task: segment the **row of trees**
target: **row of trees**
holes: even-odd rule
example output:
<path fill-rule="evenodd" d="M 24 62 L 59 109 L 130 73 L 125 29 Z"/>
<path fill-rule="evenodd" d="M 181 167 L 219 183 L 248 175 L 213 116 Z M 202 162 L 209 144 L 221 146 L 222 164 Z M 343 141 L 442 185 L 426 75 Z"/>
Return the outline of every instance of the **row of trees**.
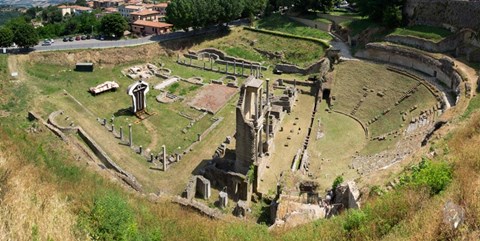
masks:
<path fill-rule="evenodd" d="M 196 29 L 215 24 L 227 23 L 242 17 L 251 17 L 264 11 L 267 4 L 267 0 L 189 0 L 173 0 L 168 6 L 166 15 L 167 21 L 173 24 L 178 28 L 186 30 L 190 28 Z"/>
<path fill-rule="evenodd" d="M 92 14 L 84 13 L 77 16 L 73 16 L 61 22 L 45 23 L 43 27 L 34 28 L 30 22 L 23 17 L 16 18 L 9 21 L 4 26 L 0 28 L 0 47 L 9 47 L 14 43 L 21 47 L 27 48 L 38 44 L 39 39 L 59 37 L 64 35 L 81 34 L 90 34 L 97 31 L 109 36 L 122 37 L 125 30 L 128 30 L 128 21 L 119 14 L 109 14 L 104 16 L 99 20 Z"/>
<path fill-rule="evenodd" d="M 0 28 L 0 47 L 10 47 L 14 43 L 21 47 L 27 48 L 36 45 L 38 42 L 38 36 L 33 26 L 24 21 L 18 21 L 11 22 L 6 26 Z"/>
<path fill-rule="evenodd" d="M 270 0 L 270 4 L 273 9 L 278 9 L 282 7 L 286 7 L 289 8 L 293 7 L 296 11 L 306 12 L 310 10 L 327 12 L 332 10 L 335 5 L 341 2 L 341 0 Z"/>

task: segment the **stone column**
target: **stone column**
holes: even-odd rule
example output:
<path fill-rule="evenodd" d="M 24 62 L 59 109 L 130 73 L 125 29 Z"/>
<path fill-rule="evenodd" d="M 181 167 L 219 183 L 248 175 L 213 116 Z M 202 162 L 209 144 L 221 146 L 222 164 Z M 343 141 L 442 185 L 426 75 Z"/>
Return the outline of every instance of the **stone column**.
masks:
<path fill-rule="evenodd" d="M 241 73 L 243 77 L 244 73 L 244 66 L 245 68 L 244 64 L 245 64 L 243 60 L 242 62 L 242 68 Z"/>
<path fill-rule="evenodd" d="M 213 70 L 213 60 L 210 56 L 210 62 L 211 68 L 209 69 Z"/>
<path fill-rule="evenodd" d="M 112 126 L 111 131 L 113 134 L 115 130 L 115 126 L 112 122 Z"/>
<path fill-rule="evenodd" d="M 143 148 L 140 144 L 139 149 L 139 154 L 142 155 L 143 149 Z"/>
<path fill-rule="evenodd" d="M 150 154 L 150 162 L 153 162 L 154 160 L 154 156 L 152 152 Z"/>
<path fill-rule="evenodd" d="M 228 194 L 225 192 L 221 191 L 219 194 L 219 205 L 221 209 L 222 207 L 222 209 L 227 207 L 228 203 Z"/>
<path fill-rule="evenodd" d="M 269 83 L 270 79 L 268 78 L 266 78 L 266 102 L 267 100 L 266 106 L 267 110 L 266 117 L 266 142 L 267 144 L 269 140 L 270 130 L 270 126 L 269 128 L 270 122 L 270 107 L 269 90 Z"/>
<path fill-rule="evenodd" d="M 236 66 L 236 62 L 234 59 L 234 68 L 233 75 L 236 75 L 236 70 L 237 64 Z"/>
<path fill-rule="evenodd" d="M 103 125 L 106 126 L 107 121 L 105 117 L 103 120 Z"/>
<path fill-rule="evenodd" d="M 120 140 L 123 140 L 123 127 L 120 127 L 119 133 L 120 131 L 119 136 L 120 134 Z"/>
<path fill-rule="evenodd" d="M 167 146 L 163 145 L 162 146 L 163 154 L 162 152 L 163 158 L 163 171 L 166 171 L 167 169 L 167 158 L 166 151 L 166 147 Z"/>
<path fill-rule="evenodd" d="M 133 125 L 129 124 L 129 146 L 132 147 L 133 145 L 132 126 Z"/>
<path fill-rule="evenodd" d="M 201 134 L 198 133 L 197 136 L 197 141 L 200 142 L 201 140 Z"/>

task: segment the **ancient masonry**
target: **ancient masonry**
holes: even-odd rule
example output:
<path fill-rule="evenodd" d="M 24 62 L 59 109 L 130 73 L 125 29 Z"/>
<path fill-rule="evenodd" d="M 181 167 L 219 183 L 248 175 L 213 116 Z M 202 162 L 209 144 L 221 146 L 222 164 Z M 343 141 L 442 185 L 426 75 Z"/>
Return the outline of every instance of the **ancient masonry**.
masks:
<path fill-rule="evenodd" d="M 231 137 L 227 137 L 225 141 L 219 147 L 213 156 L 213 159 L 200 172 L 205 178 L 209 180 L 212 186 L 223 192 L 224 197 L 219 200 L 218 204 L 225 204 L 226 195 L 231 199 L 237 202 L 241 201 L 237 210 L 240 215 L 244 214 L 245 209 L 251 199 L 252 192 L 256 192 L 260 183 L 260 179 L 266 167 L 266 164 L 274 147 L 272 140 L 284 116 L 284 112 L 290 112 L 297 96 L 296 89 L 289 87 L 285 88 L 283 96 L 275 97 L 270 93 L 268 78 L 266 91 L 264 91 L 264 81 L 258 79 L 254 76 L 250 76 L 241 87 L 239 99 L 236 108 L 236 112 L 235 157 L 226 156 L 226 147 L 231 141 Z M 191 197 L 193 192 L 192 183 L 187 189 L 184 196 Z"/>

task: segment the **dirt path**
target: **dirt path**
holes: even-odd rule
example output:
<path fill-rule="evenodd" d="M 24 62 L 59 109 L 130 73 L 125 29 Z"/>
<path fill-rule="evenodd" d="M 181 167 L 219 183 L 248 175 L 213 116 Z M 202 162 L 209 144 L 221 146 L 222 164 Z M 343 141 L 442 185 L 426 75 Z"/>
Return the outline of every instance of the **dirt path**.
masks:
<path fill-rule="evenodd" d="M 17 80 L 22 81 L 24 81 L 26 76 L 26 72 L 24 71 L 22 63 L 26 62 L 29 58 L 28 55 L 9 55 L 8 60 L 8 67 L 10 74 L 15 72 L 19 73 L 18 74 Z"/>
<path fill-rule="evenodd" d="M 154 125 L 147 119 L 143 121 L 143 123 L 145 127 L 151 135 L 151 142 L 148 147 L 148 149 L 152 150 L 156 148 L 158 144 L 158 139 L 157 130 L 156 130 Z"/>

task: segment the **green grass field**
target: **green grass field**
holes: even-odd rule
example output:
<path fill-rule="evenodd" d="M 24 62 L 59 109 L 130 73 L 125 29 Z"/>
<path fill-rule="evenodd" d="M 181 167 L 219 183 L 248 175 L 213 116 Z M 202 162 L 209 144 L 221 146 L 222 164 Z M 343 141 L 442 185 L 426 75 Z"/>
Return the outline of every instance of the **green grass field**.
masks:
<path fill-rule="evenodd" d="M 368 28 L 376 27 L 379 26 L 379 25 L 375 23 L 368 19 L 356 19 L 354 20 L 346 21 L 339 24 L 344 28 L 345 28 L 349 30 L 351 36 L 355 36 Z"/>
<path fill-rule="evenodd" d="M 404 28 L 397 28 L 390 34 L 392 35 L 409 36 L 417 37 L 433 41 L 434 42 L 440 42 L 440 41 L 453 34 L 449 30 L 442 28 L 430 26 L 420 25 L 414 25 L 416 26 L 412 26 Z"/>
<path fill-rule="evenodd" d="M 332 37 L 326 32 L 303 25 L 292 20 L 285 16 L 277 14 L 272 14 L 271 16 L 267 17 L 255 22 L 255 26 L 259 28 L 264 29 L 287 33 L 301 36 L 310 37 L 326 40 L 332 40 Z"/>
<path fill-rule="evenodd" d="M 64 66 L 44 64 L 31 64 L 28 68 L 28 73 L 35 78 L 35 84 L 39 87 L 41 95 L 52 95 L 60 93 L 64 89 L 73 96 L 97 117 L 110 119 L 110 117 L 115 116 L 114 124 L 118 127 L 123 127 L 125 131 L 128 124 L 135 122 L 136 118 L 130 112 L 131 99 L 126 93 L 126 88 L 134 81 L 121 74 L 120 70 L 129 65 L 122 66 L 98 68 L 92 73 L 88 73 L 71 71 L 69 66 Z M 184 103 L 160 104 L 155 99 L 160 92 L 153 89 L 154 85 L 162 81 L 159 77 L 147 80 L 151 85 L 151 90 L 147 95 L 147 107 L 149 111 L 156 114 L 148 119 L 159 131 L 156 145 L 151 147 L 158 151 L 164 143 L 169 151 L 182 150 L 195 141 L 197 133 L 201 133 L 213 123 L 210 119 L 211 115 L 207 115 L 198 122 L 185 134 L 181 131 L 189 125 L 190 121 L 184 117 L 180 116 L 179 113 L 186 113 L 195 118 L 200 116 L 201 112 L 193 110 Z M 186 71 L 180 71 L 189 68 L 175 64 L 166 64 L 166 67 L 173 70 L 172 74 L 187 78 L 195 76 L 200 76 L 206 78 L 218 78 L 222 76 L 212 72 L 194 70 Z M 151 131 L 142 124 L 133 124 L 135 145 L 149 146 L 152 141 Z M 111 80 L 115 80 L 120 84 L 120 88 L 116 91 L 93 96 L 87 91 L 89 87 Z M 198 86 L 182 82 L 178 82 L 178 87 L 173 92 L 191 99 L 198 90 Z M 170 138 L 174 135 L 178 138 Z"/>
<path fill-rule="evenodd" d="M 205 41 L 193 47 L 194 50 L 199 50 L 212 47 L 222 50 L 233 56 L 266 63 L 266 65 L 277 63 L 281 61 L 277 59 L 270 59 L 258 53 L 255 48 L 265 51 L 274 52 L 283 52 L 285 61 L 301 66 L 307 66 L 319 60 L 324 54 L 324 48 L 319 44 L 304 40 L 293 40 L 289 38 L 282 37 L 245 30 L 241 28 L 234 28 L 227 36 L 209 41 Z"/>

